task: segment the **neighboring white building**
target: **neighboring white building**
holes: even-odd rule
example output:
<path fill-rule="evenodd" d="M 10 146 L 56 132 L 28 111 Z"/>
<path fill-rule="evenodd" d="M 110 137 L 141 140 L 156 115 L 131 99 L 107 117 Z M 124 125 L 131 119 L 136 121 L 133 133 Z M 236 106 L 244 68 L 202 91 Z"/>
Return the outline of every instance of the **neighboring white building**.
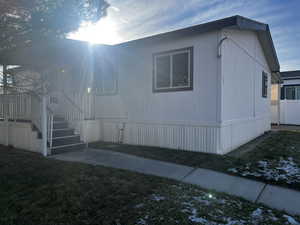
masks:
<path fill-rule="evenodd" d="M 243 144 L 270 130 L 271 120 L 271 80 L 277 80 L 277 75 L 280 68 L 268 25 L 239 16 L 229 18 L 128 42 L 113 46 L 105 46 L 93 51 L 93 58 L 88 51 L 82 54 L 82 67 L 74 72 L 74 67 L 65 68 L 62 73 L 57 73 L 49 79 L 52 101 L 49 106 L 55 114 L 66 119 L 69 123 L 80 135 L 80 139 L 85 142 L 99 141 L 120 142 L 128 144 L 153 146 L 218 154 L 225 154 Z M 84 116 L 71 116 L 76 110 Z"/>
<path fill-rule="evenodd" d="M 280 124 L 300 125 L 300 71 L 288 71 L 286 72 L 282 72 L 280 73 L 282 82 L 280 85 L 280 90 L 281 88 L 280 95 L 281 95 L 280 99 L 280 113 L 278 117 L 277 112 L 273 107 L 272 110 L 272 122 L 274 122 L 274 120 L 279 120 Z M 273 86 L 272 89 L 274 90 Z"/>

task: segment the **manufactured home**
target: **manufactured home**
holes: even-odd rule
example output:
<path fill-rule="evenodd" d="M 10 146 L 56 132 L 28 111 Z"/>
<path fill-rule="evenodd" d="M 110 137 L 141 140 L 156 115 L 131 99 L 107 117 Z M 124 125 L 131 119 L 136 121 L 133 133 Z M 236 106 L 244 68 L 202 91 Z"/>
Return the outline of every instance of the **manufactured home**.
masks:
<path fill-rule="evenodd" d="M 4 54 L 0 61 L 7 65 L 21 65 L 17 68 L 5 67 L 16 88 L 1 96 L 0 117 L 4 118 L 0 125 L 0 143 L 40 152 L 47 150 L 46 154 L 56 154 L 64 151 L 84 148 L 86 143 L 100 141 L 162 147 L 171 149 L 204 152 L 216 154 L 225 154 L 271 129 L 271 84 L 279 81 L 279 64 L 268 25 L 239 16 L 234 16 L 228 18 L 115 45 L 90 45 L 77 41 L 66 40 L 33 46 Z"/>

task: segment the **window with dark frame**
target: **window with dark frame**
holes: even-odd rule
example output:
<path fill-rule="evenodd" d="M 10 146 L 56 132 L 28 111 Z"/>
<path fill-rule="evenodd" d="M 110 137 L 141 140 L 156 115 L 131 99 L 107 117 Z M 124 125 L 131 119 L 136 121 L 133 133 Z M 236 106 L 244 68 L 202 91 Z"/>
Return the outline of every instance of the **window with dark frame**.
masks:
<path fill-rule="evenodd" d="M 267 98 L 268 92 L 268 74 L 266 72 L 262 72 L 262 96 L 263 98 Z"/>
<path fill-rule="evenodd" d="M 294 100 L 300 100 L 300 85 L 286 85 L 284 86 L 283 87 L 283 91 L 282 95 L 283 95 L 281 99 Z"/>
<path fill-rule="evenodd" d="M 193 46 L 188 48 L 174 50 L 166 52 L 157 53 L 153 55 L 153 67 L 154 65 L 153 72 L 154 70 L 153 79 L 153 92 L 163 92 L 176 91 L 193 90 Z"/>

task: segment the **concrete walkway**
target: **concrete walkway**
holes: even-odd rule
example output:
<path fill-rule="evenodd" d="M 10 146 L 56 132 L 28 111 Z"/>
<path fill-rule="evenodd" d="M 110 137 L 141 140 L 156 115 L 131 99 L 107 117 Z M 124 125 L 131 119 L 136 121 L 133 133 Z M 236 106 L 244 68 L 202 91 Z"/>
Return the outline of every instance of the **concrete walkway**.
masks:
<path fill-rule="evenodd" d="M 282 125 L 276 126 L 278 125 L 272 125 L 272 131 L 295 131 L 299 132 L 300 130 L 300 126 L 298 125 Z"/>
<path fill-rule="evenodd" d="M 88 149 L 83 152 L 72 152 L 51 156 L 51 158 L 60 160 L 85 163 L 93 165 L 98 165 L 115 168 L 128 170 L 145 174 L 158 176 L 172 179 L 186 183 L 194 184 L 206 189 L 209 189 L 241 197 L 250 201 L 264 204 L 270 207 L 285 211 L 291 214 L 296 214 L 300 215 L 300 192 L 289 189 L 267 184 L 244 178 L 233 176 L 210 170 L 185 166 L 166 162 L 158 161 L 116 152 L 103 150 Z"/>

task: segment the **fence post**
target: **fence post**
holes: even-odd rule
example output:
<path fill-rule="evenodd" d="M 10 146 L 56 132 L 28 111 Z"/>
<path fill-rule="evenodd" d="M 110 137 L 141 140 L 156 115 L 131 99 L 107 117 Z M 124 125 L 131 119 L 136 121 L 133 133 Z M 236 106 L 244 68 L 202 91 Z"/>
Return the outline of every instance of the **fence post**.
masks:
<path fill-rule="evenodd" d="M 277 123 L 278 127 L 281 123 L 281 118 L 280 120 L 281 115 L 281 111 L 280 113 L 281 107 L 281 87 L 280 82 L 278 82 L 277 87 L 277 120 L 278 118 Z"/>
<path fill-rule="evenodd" d="M 47 96 L 44 94 L 43 93 L 42 100 L 42 113 L 41 117 L 42 133 L 42 151 L 44 156 L 46 157 L 47 155 Z"/>
<path fill-rule="evenodd" d="M 3 92 L 5 101 L 4 106 L 4 112 L 6 132 L 6 146 L 10 145 L 9 144 L 9 106 L 7 86 L 8 85 L 7 80 L 7 66 L 5 63 L 3 66 Z"/>
<path fill-rule="evenodd" d="M 44 81 L 43 79 L 42 89 L 43 87 L 42 94 L 42 102 L 41 119 L 42 139 L 42 148 L 43 156 L 47 157 L 46 156 L 48 155 L 47 142 L 48 138 L 47 129 L 47 125 L 48 121 L 47 112 L 48 99 L 47 94 L 45 77 L 47 76 L 44 74 L 43 73 Z"/>

